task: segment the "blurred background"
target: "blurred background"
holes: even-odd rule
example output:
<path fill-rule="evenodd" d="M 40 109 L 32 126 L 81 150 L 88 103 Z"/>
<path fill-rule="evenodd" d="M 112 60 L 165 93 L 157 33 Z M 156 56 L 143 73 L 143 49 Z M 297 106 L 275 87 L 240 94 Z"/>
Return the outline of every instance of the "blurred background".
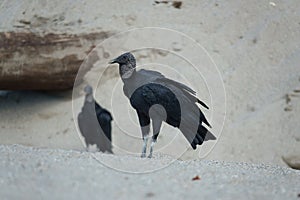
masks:
<path fill-rule="evenodd" d="M 252 1 L 250 5 L 241 1 L 149 1 L 70 1 L 64 0 L 42 1 L 34 0 L 30 1 L 0 0 L 0 144 L 20 144 L 39 147 L 84 150 L 85 148 L 75 126 L 76 118 L 72 108 L 72 89 L 78 69 L 92 49 L 106 39 L 120 32 L 134 28 L 157 27 L 172 29 L 186 34 L 204 47 L 219 69 L 226 93 L 226 110 L 218 114 L 226 116 L 222 133 L 212 152 L 204 159 L 211 159 L 285 165 L 283 158 L 291 158 L 300 160 L 300 56 L 300 1 Z M 120 80 L 116 66 L 109 69 L 99 66 L 99 60 L 109 60 L 119 55 L 105 48 L 98 48 L 97 54 L 92 54 L 85 62 L 82 84 L 87 83 L 91 80 L 98 80 L 98 76 L 103 73 L 104 80 L 97 82 L 96 100 L 104 106 L 113 109 L 106 96 L 116 94 L 115 100 L 124 98 L 120 85 Z M 137 52 L 137 63 L 147 63 L 164 61 L 178 71 L 184 71 L 187 77 L 192 72 L 185 69 L 169 55 L 157 51 Z M 126 120 L 129 113 L 116 112 L 117 116 L 113 123 L 113 139 L 117 145 L 139 150 L 143 140 L 130 141 L 122 138 L 118 120 Z M 188 52 L 189 46 L 182 40 L 174 40 L 172 49 L 179 53 Z M 209 96 L 202 79 L 196 89 L 202 101 L 209 102 Z M 164 127 L 166 133 L 161 132 L 158 143 L 164 144 L 175 130 Z M 198 80 L 191 77 L 180 78 L 178 74 L 169 72 L 168 77 L 183 81 L 187 79 L 195 85 Z M 198 155 L 190 149 L 182 159 L 199 159 Z M 83 94 L 78 93 L 73 99 L 78 108 L 82 103 Z M 178 148 L 177 144 L 168 145 L 168 153 L 176 152 Z M 128 102 L 124 101 L 120 108 L 125 108 L 132 112 Z M 123 124 L 134 124 L 136 115 Z M 133 129 L 137 138 L 140 133 L 138 129 Z M 190 52 L 190 56 L 198 56 L 197 52 Z M 213 120 L 212 126 L 216 125 L 217 120 Z M 184 140 L 179 137 L 178 145 Z M 205 67 L 204 63 L 199 63 L 200 67 Z M 121 47 L 120 51 L 128 50 Z M 160 70 L 157 65 L 154 70 Z M 211 115 L 208 109 L 207 116 Z"/>

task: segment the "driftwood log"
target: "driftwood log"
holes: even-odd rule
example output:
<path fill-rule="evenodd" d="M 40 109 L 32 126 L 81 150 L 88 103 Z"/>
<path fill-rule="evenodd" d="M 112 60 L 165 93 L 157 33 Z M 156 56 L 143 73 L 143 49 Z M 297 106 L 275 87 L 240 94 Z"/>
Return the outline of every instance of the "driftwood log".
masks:
<path fill-rule="evenodd" d="M 79 68 L 87 54 L 100 42 L 111 35 L 106 32 L 91 33 L 78 35 L 62 34 L 49 33 L 43 35 L 30 32 L 0 32 L 0 90 L 60 90 L 72 88 Z"/>

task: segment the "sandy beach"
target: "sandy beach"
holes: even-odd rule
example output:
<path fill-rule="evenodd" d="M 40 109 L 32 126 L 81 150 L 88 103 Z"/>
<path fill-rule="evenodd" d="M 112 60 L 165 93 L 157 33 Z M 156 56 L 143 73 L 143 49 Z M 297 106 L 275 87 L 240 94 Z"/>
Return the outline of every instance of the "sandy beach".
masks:
<path fill-rule="evenodd" d="M 296 199 L 299 192 L 299 172 L 288 168 L 282 157 L 300 156 L 300 48 L 299 44 L 300 28 L 300 2 L 291 0 L 285 1 L 253 1 L 249 2 L 233 1 L 226 2 L 212 1 L 183 1 L 180 5 L 155 1 L 130 1 L 110 2 L 92 1 L 72 2 L 63 0 L 45 1 L 5 1 L 0 1 L 0 31 L 66 34 L 82 34 L 106 32 L 116 35 L 114 39 L 108 37 L 100 46 L 96 47 L 99 58 L 84 78 L 84 82 L 73 91 L 0 91 L 0 149 L 3 159 L 0 166 L 1 180 L 0 199 L 61 199 L 70 198 L 79 199 L 87 196 L 91 198 L 106 197 L 116 199 L 133 195 L 131 199 L 148 198 L 210 198 L 231 199 L 235 197 L 241 199 Z M 194 152 L 179 131 L 164 124 L 157 145 L 153 160 L 144 160 L 139 158 L 142 145 L 141 134 L 136 114 L 123 93 L 117 65 L 109 66 L 108 60 L 115 58 L 119 53 L 134 50 L 138 67 L 156 70 L 173 79 L 189 85 L 197 92 L 198 97 L 209 105 L 210 109 L 204 111 L 208 118 L 218 139 Z M 110 110 L 113 116 L 112 135 L 115 155 L 87 152 L 82 139 L 77 130 L 77 115 L 83 103 L 83 94 L 81 90 L 87 82 L 95 87 L 95 98 L 101 105 Z M 124 173 L 109 169 L 96 162 L 91 155 L 95 156 L 110 162 L 128 163 L 129 169 L 135 170 L 144 164 L 162 166 L 168 163 L 165 169 L 141 176 Z M 128 39 L 120 32 L 145 27 L 156 27 L 155 31 L 144 34 L 134 30 Z M 51 56 L 59 58 L 70 51 L 81 55 L 78 49 L 69 48 L 51 52 Z M 197 63 L 193 69 L 186 60 Z M 201 177 L 200 181 L 190 180 L 197 175 Z M 158 50 L 158 43 L 167 50 Z M 38 55 L 48 57 L 46 51 Z M 34 192 L 27 192 L 38 185 Z M 153 49 L 145 48 L 153 44 Z M 198 44 L 201 50 L 195 50 Z M 156 28 L 163 28 L 160 33 Z M 24 59 L 16 57 L 16 61 Z M 175 161 L 169 165 L 169 160 Z"/>

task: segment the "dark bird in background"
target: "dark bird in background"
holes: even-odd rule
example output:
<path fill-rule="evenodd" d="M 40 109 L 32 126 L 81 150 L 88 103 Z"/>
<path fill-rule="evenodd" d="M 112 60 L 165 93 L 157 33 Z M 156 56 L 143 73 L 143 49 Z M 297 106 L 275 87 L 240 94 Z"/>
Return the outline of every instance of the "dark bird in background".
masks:
<path fill-rule="evenodd" d="M 210 140 L 215 140 L 216 138 L 202 123 L 206 124 L 209 127 L 211 127 L 209 123 L 197 105 L 197 103 L 208 109 L 207 105 L 201 101 L 195 96 L 196 92 L 184 84 L 177 82 L 167 78 L 158 72 L 144 69 L 136 71 L 136 61 L 133 55 L 129 52 L 121 55 L 109 62 L 112 63 L 119 63 L 119 72 L 124 84 L 123 87 L 124 94 L 128 97 L 133 108 L 136 110 L 141 128 L 144 143 L 143 145 L 141 157 L 145 157 L 149 135 L 150 125 L 150 118 L 152 121 L 153 133 L 149 157 L 152 157 L 153 149 L 159 135 L 162 122 L 164 121 L 171 126 L 179 128 L 194 150 L 205 141 Z"/>
<path fill-rule="evenodd" d="M 81 111 L 78 116 L 78 123 L 80 131 L 85 140 L 86 145 L 88 151 L 89 145 L 96 145 L 99 151 L 113 153 L 112 150 L 111 139 L 112 141 L 111 134 L 111 125 L 112 117 L 110 112 L 100 106 L 95 100 L 93 96 L 93 91 L 92 87 L 88 85 L 84 88 L 85 96 L 84 104 Z"/>

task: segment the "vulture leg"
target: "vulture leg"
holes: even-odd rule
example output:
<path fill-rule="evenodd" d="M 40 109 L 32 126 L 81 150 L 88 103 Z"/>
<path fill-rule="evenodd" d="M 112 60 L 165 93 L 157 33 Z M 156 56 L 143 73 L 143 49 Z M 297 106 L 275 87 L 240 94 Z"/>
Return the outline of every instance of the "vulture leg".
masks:
<path fill-rule="evenodd" d="M 141 127 L 143 142 L 142 154 L 141 155 L 142 158 L 146 156 L 147 142 L 148 142 L 150 127 L 150 120 L 149 116 L 142 113 L 138 111 L 137 112 L 138 116 L 140 125 Z"/>
<path fill-rule="evenodd" d="M 151 158 L 152 156 L 153 151 L 154 147 L 155 143 L 156 145 L 157 138 L 159 134 L 162 122 L 163 121 L 159 120 L 153 119 L 152 122 L 153 130 L 152 143 L 151 141 L 150 152 L 148 158 Z"/>
<path fill-rule="evenodd" d="M 141 127 L 143 140 L 143 144 L 141 157 L 144 158 L 146 155 L 147 145 L 149 137 L 150 125 L 145 126 Z"/>

